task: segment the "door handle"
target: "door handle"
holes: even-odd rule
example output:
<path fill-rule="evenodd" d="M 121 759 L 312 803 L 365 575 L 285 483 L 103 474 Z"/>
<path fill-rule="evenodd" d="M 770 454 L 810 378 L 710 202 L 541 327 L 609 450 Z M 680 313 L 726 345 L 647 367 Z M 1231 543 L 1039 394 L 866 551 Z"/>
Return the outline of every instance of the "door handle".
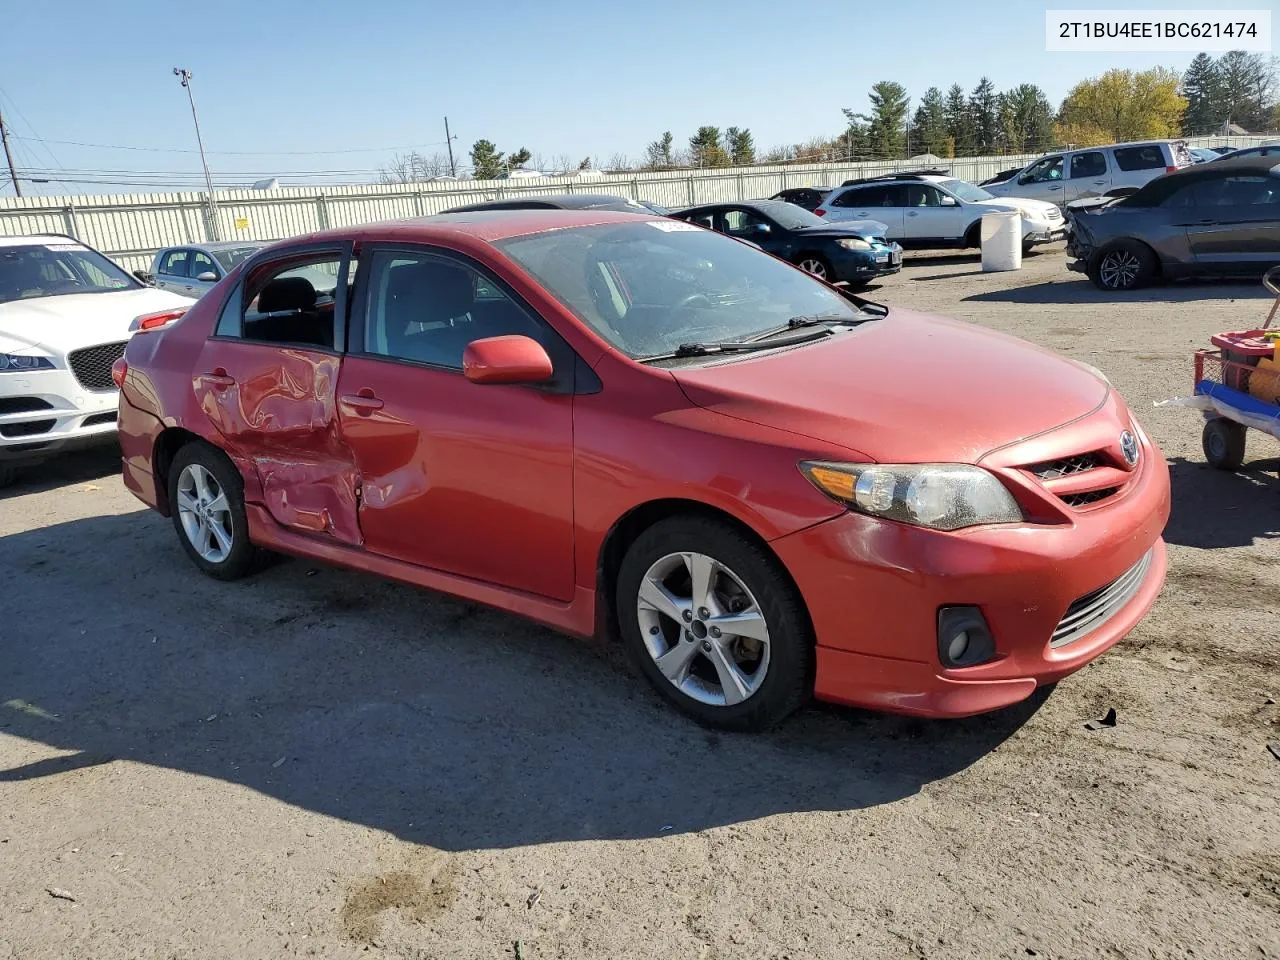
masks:
<path fill-rule="evenodd" d="M 226 368 L 216 367 L 211 373 L 203 375 L 201 378 L 206 385 L 215 388 L 225 389 L 235 385 L 235 379 L 227 374 Z"/>
<path fill-rule="evenodd" d="M 918 212 L 914 211 L 910 211 L 907 215 L 911 217 L 915 217 L 918 216 Z"/>
<path fill-rule="evenodd" d="M 341 404 L 361 416 L 367 416 L 382 408 L 384 404 L 382 400 L 372 395 L 372 391 L 366 388 L 356 395 L 343 395 L 340 399 Z"/>
<path fill-rule="evenodd" d="M 1102 180 L 1095 180 L 1094 183 L 1096 185 L 1106 185 L 1108 181 Z"/>

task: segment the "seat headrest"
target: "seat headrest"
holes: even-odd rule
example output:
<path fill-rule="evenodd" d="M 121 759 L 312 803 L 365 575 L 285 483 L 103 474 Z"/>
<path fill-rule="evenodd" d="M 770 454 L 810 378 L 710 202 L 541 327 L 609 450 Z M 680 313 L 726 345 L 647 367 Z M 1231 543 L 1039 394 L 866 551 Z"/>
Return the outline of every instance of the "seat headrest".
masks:
<path fill-rule="evenodd" d="M 392 269 L 387 288 L 391 314 L 398 320 L 443 321 L 460 317 L 474 308 L 474 292 L 471 274 L 464 268 L 439 261 L 422 261 L 398 266 Z"/>
<path fill-rule="evenodd" d="M 309 280 L 303 277 L 278 277 L 269 282 L 258 295 L 258 312 L 263 314 L 290 311 L 305 311 L 315 307 L 317 296 L 316 290 Z"/>

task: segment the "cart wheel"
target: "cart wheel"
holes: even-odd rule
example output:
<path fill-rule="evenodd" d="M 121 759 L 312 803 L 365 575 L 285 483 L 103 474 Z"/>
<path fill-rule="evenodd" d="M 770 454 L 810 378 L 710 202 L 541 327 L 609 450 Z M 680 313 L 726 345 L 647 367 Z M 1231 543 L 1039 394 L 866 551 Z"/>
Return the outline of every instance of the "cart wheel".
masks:
<path fill-rule="evenodd" d="M 1203 449 L 1208 463 L 1219 470 L 1236 471 L 1243 463 L 1245 458 L 1246 436 L 1246 429 L 1243 425 L 1224 418 L 1216 418 L 1207 422 L 1203 430 L 1202 439 Z"/>

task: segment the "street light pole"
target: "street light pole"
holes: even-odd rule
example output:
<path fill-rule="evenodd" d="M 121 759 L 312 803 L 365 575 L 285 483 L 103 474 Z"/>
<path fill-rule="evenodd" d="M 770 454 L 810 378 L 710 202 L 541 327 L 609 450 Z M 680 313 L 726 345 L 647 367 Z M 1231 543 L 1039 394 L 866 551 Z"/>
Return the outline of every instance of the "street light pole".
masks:
<path fill-rule="evenodd" d="M 7 129 L 5 126 L 2 113 L 0 113 L 0 140 L 3 144 L 3 148 L 6 158 L 14 190 L 16 196 L 21 197 L 22 193 L 18 179 L 12 154 L 10 148 Z"/>
<path fill-rule="evenodd" d="M 174 75 L 180 77 L 181 84 L 187 91 L 193 119 L 202 166 L 206 182 L 209 211 L 210 228 L 214 240 L 220 239 L 217 222 L 212 181 L 206 159 L 190 82 L 192 78 L 191 71 L 176 66 L 173 70 Z"/>

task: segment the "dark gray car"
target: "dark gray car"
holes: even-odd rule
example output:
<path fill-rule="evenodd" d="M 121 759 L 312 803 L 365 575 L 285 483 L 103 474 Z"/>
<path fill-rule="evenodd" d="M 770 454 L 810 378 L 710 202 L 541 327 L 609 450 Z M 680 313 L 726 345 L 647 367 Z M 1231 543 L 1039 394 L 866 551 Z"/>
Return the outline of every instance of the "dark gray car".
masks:
<path fill-rule="evenodd" d="M 1196 276 L 1259 276 L 1280 262 L 1280 164 L 1275 157 L 1247 157 L 1194 165 L 1151 181 L 1131 196 L 1110 202 L 1104 198 L 1070 205 L 1067 212 L 1073 228 L 1068 245 L 1069 269 L 1086 273 L 1103 290 L 1128 290 L 1156 280 Z"/>

